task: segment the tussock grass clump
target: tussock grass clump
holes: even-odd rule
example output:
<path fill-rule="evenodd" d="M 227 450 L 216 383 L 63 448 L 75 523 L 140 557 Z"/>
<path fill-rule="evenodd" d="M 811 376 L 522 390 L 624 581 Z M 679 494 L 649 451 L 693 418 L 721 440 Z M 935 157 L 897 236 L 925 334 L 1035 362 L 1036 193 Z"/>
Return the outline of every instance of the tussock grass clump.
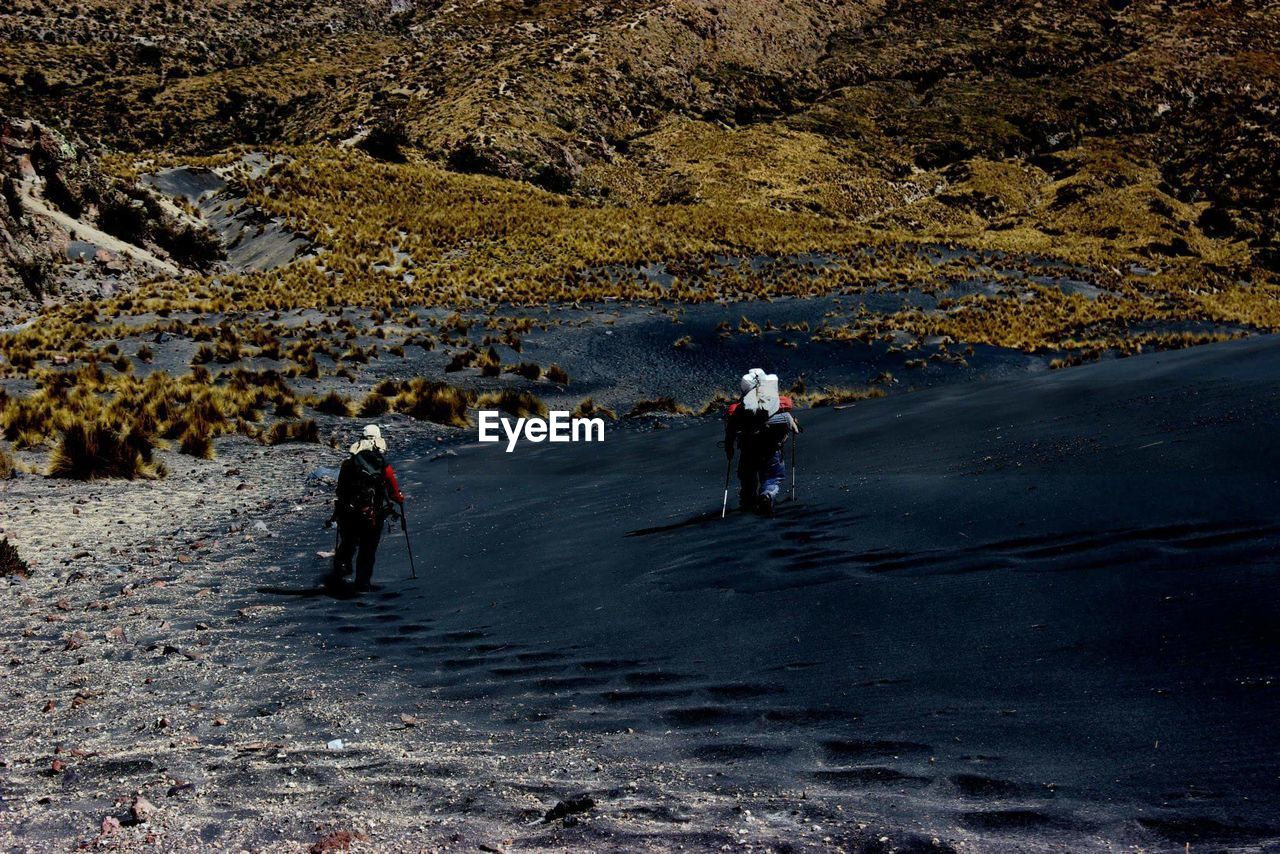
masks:
<path fill-rule="evenodd" d="M 556 385 L 567 386 L 570 382 L 570 377 L 567 371 L 556 363 L 552 363 L 546 370 L 546 377 L 548 381 Z"/>
<path fill-rule="evenodd" d="M 60 440 L 52 455 L 49 470 L 49 477 L 83 480 L 114 478 L 131 480 L 152 475 L 150 464 L 154 445 L 151 439 L 136 431 L 124 433 L 105 423 L 82 423 L 71 424 L 62 431 Z"/>
<path fill-rule="evenodd" d="M 536 381 L 541 378 L 543 372 L 541 366 L 536 363 L 528 362 L 523 362 L 517 365 L 510 366 L 506 369 L 508 373 L 512 373 L 532 381 Z"/>
<path fill-rule="evenodd" d="M 296 400 L 289 399 L 278 402 L 274 408 L 273 413 L 274 417 L 285 419 L 289 419 L 298 418 L 301 414 L 301 408 Z"/>
<path fill-rule="evenodd" d="M 212 429 L 208 424 L 192 424 L 187 430 L 183 432 L 179 440 L 179 449 L 180 453 L 200 459 L 212 459 L 214 455 Z"/>
<path fill-rule="evenodd" d="M 350 417 L 352 413 L 350 404 L 347 398 L 336 391 L 332 391 L 311 403 L 312 408 L 321 413 L 344 417 Z"/>
<path fill-rule="evenodd" d="M 535 395 L 529 392 L 510 389 L 504 389 L 500 391 L 483 393 L 476 402 L 476 408 L 481 409 L 497 409 L 518 418 L 534 415 L 541 416 L 546 416 L 548 412 L 546 405 Z"/>
<path fill-rule="evenodd" d="M 31 574 L 30 566 L 22 559 L 17 550 L 6 538 L 0 539 L 0 577 L 6 577 L 29 578 Z"/>
<path fill-rule="evenodd" d="M 736 401 L 724 393 L 717 393 L 696 413 L 700 416 L 719 415 L 726 414 L 729 406 Z"/>
<path fill-rule="evenodd" d="M 685 415 L 690 414 L 691 410 L 676 401 L 673 397 L 665 396 L 654 399 L 648 400 L 642 400 L 636 403 L 628 413 L 627 417 L 635 417 L 654 414 L 670 414 Z"/>
<path fill-rule="evenodd" d="M 597 405 L 591 396 L 582 399 L 571 413 L 571 418 L 579 418 L 602 417 L 612 420 L 617 420 L 617 414 L 611 409 Z"/>
<path fill-rule="evenodd" d="M 376 417 L 384 414 L 390 410 L 391 406 L 391 401 L 383 394 L 373 391 L 364 399 L 359 408 L 358 413 L 360 417 Z"/>
<path fill-rule="evenodd" d="M 320 439 L 318 425 L 314 420 L 309 419 L 297 421 L 281 421 L 274 424 L 259 436 L 259 440 L 262 444 L 273 446 L 293 442 L 319 443 Z"/>
<path fill-rule="evenodd" d="M 479 354 L 474 351 L 468 350 L 454 352 L 445 367 L 445 372 L 456 372 L 462 370 L 475 364 L 479 358 Z"/>
<path fill-rule="evenodd" d="M 811 407 L 836 406 L 858 401 L 884 397 L 886 392 L 880 388 L 856 388 L 832 387 L 812 392 L 803 392 L 792 395 L 793 402 L 797 405 L 802 405 Z"/>
<path fill-rule="evenodd" d="M 6 480 L 14 476 L 15 470 L 14 460 L 4 448 L 0 448 L 0 480 Z"/>
<path fill-rule="evenodd" d="M 396 411 L 419 420 L 456 427 L 467 427 L 470 423 L 467 410 L 474 402 L 474 393 L 443 383 L 428 381 L 420 378 L 412 381 L 394 398 L 393 407 Z"/>
<path fill-rule="evenodd" d="M 502 367 L 500 356 L 494 348 L 490 347 L 486 353 L 478 357 L 475 361 L 475 366 L 479 368 L 482 376 L 489 377 L 496 377 L 501 373 Z M 538 368 L 539 376 L 542 371 Z"/>

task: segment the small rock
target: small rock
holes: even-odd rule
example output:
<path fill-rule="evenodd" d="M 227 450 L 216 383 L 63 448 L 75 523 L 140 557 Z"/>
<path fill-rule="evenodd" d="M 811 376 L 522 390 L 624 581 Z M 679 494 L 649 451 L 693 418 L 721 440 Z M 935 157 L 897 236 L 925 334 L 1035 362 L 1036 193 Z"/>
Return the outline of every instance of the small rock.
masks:
<path fill-rule="evenodd" d="M 152 803 L 142 796 L 136 796 L 130 807 L 130 815 L 135 823 L 145 823 L 156 813 L 157 809 Z"/>
<path fill-rule="evenodd" d="M 366 839 L 365 834 L 343 830 L 330 833 L 312 845 L 309 850 L 313 854 L 322 854 L 333 851 L 348 851 L 354 842 Z"/>
<path fill-rule="evenodd" d="M 590 810 L 595 806 L 594 800 L 587 795 L 583 794 L 565 800 L 559 801 L 552 809 L 548 810 L 544 817 L 544 822 L 550 822 Z"/>
<path fill-rule="evenodd" d="M 121 824 L 118 819 L 113 816 L 108 816 L 101 822 L 101 834 L 105 836 L 113 833 L 121 828 Z"/>
<path fill-rule="evenodd" d="M 328 751 L 342 751 L 345 747 L 343 740 L 339 738 L 327 742 L 326 747 Z"/>

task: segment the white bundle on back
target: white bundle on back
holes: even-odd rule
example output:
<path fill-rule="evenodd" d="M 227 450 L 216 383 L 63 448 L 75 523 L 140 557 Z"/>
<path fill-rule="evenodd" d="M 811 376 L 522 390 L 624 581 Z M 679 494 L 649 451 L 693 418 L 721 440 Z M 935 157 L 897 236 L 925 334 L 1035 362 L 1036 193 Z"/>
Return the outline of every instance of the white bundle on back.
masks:
<path fill-rule="evenodd" d="M 779 395 L 779 381 L 777 375 L 765 373 L 764 369 L 754 368 L 742 377 L 741 386 L 743 392 L 742 403 L 744 409 L 754 412 L 764 412 L 772 415 L 778 412 L 780 404 Z"/>

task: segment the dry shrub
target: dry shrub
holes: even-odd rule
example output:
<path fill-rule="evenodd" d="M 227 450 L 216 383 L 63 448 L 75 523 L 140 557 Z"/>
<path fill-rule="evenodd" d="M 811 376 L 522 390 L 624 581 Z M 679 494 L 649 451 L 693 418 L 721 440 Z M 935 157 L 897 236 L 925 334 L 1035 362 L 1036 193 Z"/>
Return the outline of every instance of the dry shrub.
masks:
<path fill-rule="evenodd" d="M 698 411 L 698 415 L 703 416 L 725 414 L 732 403 L 736 402 L 736 400 L 723 393 L 718 393 L 710 400 Z"/>
<path fill-rule="evenodd" d="M 464 350 L 453 353 L 445 368 L 445 372 L 456 372 L 462 370 L 475 364 L 479 358 L 479 354 L 470 350 Z"/>
<path fill-rule="evenodd" d="M 571 418 L 605 417 L 611 420 L 617 420 L 617 415 L 613 410 L 599 406 L 595 403 L 592 397 L 589 396 L 582 399 L 571 413 Z"/>
<path fill-rule="evenodd" d="M 350 405 L 347 398 L 335 391 L 331 391 L 326 395 L 312 403 L 312 408 L 321 413 L 344 417 L 348 417 L 352 414 Z"/>
<path fill-rule="evenodd" d="M 495 392 L 488 392 L 480 396 L 476 403 L 478 409 L 497 409 L 518 418 L 525 417 L 531 415 L 546 416 L 548 410 L 544 403 L 535 395 L 529 392 L 510 389 L 505 389 Z"/>
<path fill-rule="evenodd" d="M 134 479 L 148 476 L 153 444 L 151 439 L 136 431 L 122 433 L 108 424 L 79 422 L 70 425 L 62 431 L 60 440 L 51 457 L 49 477 L 85 480 L 108 478 Z"/>
<path fill-rule="evenodd" d="M 7 538 L 0 539 L 0 577 L 15 577 L 24 579 L 30 577 L 31 573 L 29 565 L 21 558 L 16 549 Z"/>
<path fill-rule="evenodd" d="M 358 411 L 359 417 L 375 417 L 380 416 L 389 411 L 391 403 L 389 399 L 384 395 L 374 391 L 367 396 L 361 404 Z"/>
<path fill-rule="evenodd" d="M 290 419 L 299 417 L 302 413 L 296 400 L 282 400 L 274 406 L 273 415 L 278 418 Z"/>
<path fill-rule="evenodd" d="M 566 370 L 557 364 L 553 363 L 547 368 L 546 375 L 549 382 L 559 385 L 566 386 L 570 383 L 570 377 Z"/>
<path fill-rule="evenodd" d="M 495 377 L 499 375 L 502 369 L 501 358 L 495 349 L 490 347 L 488 351 L 482 356 L 476 359 L 475 364 L 480 370 L 482 376 L 489 377 Z M 537 374 L 541 374 L 540 367 Z"/>
<path fill-rule="evenodd" d="M 679 403 L 672 397 L 666 396 L 654 399 L 638 401 L 632 408 L 627 417 L 634 417 L 653 414 L 670 414 L 685 415 L 690 413 L 689 409 Z"/>
<path fill-rule="evenodd" d="M 301 442 L 316 443 L 320 441 L 318 425 L 314 420 L 307 419 L 300 421 L 284 421 L 278 422 L 260 436 L 259 441 L 263 444 L 273 446 L 291 442 Z"/>
<path fill-rule="evenodd" d="M 373 387 L 372 392 L 390 398 L 408 390 L 409 384 L 403 381 L 389 378 L 380 381 Z"/>
<path fill-rule="evenodd" d="M 200 459 L 212 459 L 214 454 L 211 431 L 207 426 L 193 424 L 184 431 L 179 440 L 179 449 L 180 453 Z"/>
<path fill-rule="evenodd" d="M 0 448 L 0 480 L 5 480 L 10 478 L 14 475 L 15 469 L 14 463 L 12 458 L 4 448 Z"/>
<path fill-rule="evenodd" d="M 806 405 L 810 407 L 836 406 L 863 400 L 884 397 L 886 392 L 879 388 L 871 388 L 861 389 L 837 387 L 833 387 L 814 392 L 809 392 L 793 396 L 793 402 L 798 405 Z"/>
<path fill-rule="evenodd" d="M 452 426 L 465 427 L 469 425 L 467 411 L 473 400 L 473 393 L 442 383 L 416 379 L 392 401 L 395 410 L 419 420 Z"/>
<path fill-rule="evenodd" d="M 511 366 L 506 369 L 508 373 L 512 373 L 533 381 L 540 379 L 542 375 L 542 367 L 536 363 L 528 362 L 524 362 L 517 365 Z"/>

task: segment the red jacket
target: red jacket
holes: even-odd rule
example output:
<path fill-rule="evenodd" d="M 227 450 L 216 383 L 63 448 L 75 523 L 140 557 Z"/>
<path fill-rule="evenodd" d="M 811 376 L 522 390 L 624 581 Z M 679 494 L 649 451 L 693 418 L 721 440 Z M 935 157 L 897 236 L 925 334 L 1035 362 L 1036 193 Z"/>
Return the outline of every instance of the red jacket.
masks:
<path fill-rule="evenodd" d="M 385 467 L 384 472 L 388 496 L 397 504 L 402 504 L 404 500 L 396 475 L 391 465 L 387 464 Z"/>

